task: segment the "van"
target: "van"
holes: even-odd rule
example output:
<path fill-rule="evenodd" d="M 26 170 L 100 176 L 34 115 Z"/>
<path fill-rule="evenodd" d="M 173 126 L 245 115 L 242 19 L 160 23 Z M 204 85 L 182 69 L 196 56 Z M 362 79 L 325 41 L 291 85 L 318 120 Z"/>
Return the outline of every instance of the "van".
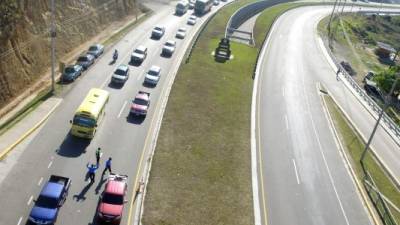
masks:
<path fill-rule="evenodd" d="M 189 7 L 189 3 L 186 1 L 181 1 L 177 3 L 175 12 L 177 16 L 178 15 L 182 15 L 186 13 Z"/>

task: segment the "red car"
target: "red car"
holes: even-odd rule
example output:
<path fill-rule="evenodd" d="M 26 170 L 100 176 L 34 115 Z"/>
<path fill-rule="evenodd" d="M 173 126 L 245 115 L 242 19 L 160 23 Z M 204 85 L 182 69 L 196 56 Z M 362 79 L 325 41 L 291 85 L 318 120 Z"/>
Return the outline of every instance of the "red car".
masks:
<path fill-rule="evenodd" d="M 137 116 L 146 116 L 150 105 L 150 93 L 141 91 L 139 91 L 135 98 L 132 102 L 130 113 Z"/>
<path fill-rule="evenodd" d="M 123 211 L 124 205 L 127 201 L 125 198 L 127 191 L 127 176 L 125 175 L 110 174 L 105 189 L 100 197 L 100 201 L 97 212 L 97 217 L 99 222 L 115 224 L 119 224 L 121 220 Z"/>

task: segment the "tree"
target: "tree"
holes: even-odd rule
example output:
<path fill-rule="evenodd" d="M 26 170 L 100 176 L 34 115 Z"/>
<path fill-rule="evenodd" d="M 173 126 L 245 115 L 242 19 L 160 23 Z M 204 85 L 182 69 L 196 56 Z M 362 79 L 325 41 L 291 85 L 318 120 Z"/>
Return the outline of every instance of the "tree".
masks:
<path fill-rule="evenodd" d="M 395 66 L 391 68 L 383 71 L 374 76 L 374 80 L 377 84 L 381 91 L 382 90 L 385 94 L 389 93 L 392 86 L 396 79 L 396 78 L 400 76 L 400 66 Z M 396 96 L 399 92 L 400 90 L 400 82 L 397 82 L 396 86 L 392 94 Z"/>

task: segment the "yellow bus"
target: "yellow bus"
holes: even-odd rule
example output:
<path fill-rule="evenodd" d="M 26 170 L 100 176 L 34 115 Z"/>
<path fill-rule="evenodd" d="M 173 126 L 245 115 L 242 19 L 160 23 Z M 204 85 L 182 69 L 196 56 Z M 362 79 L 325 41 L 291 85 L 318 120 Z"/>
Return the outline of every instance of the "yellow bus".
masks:
<path fill-rule="evenodd" d="M 93 138 L 97 128 L 101 121 L 105 113 L 105 106 L 108 101 L 109 97 L 109 93 L 103 89 L 92 88 L 87 95 L 77 110 L 74 117 L 70 122 L 72 125 L 71 134 L 78 137 L 91 139 Z"/>

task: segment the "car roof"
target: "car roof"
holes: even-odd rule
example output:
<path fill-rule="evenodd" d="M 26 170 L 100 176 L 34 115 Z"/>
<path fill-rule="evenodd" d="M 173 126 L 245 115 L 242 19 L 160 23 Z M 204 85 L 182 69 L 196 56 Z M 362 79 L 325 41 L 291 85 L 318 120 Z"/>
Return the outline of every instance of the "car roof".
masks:
<path fill-rule="evenodd" d="M 176 43 L 176 42 L 172 40 L 169 40 L 165 42 L 168 43 L 175 45 Z"/>
<path fill-rule="evenodd" d="M 142 45 L 141 45 L 136 48 L 136 49 L 144 51 L 148 48 Z"/>
<path fill-rule="evenodd" d="M 129 69 L 129 67 L 127 65 L 123 64 L 122 64 L 118 66 L 117 69 L 124 70 L 125 71 Z"/>
<path fill-rule="evenodd" d="M 125 189 L 125 187 L 126 183 L 122 181 L 110 180 L 107 184 L 105 190 L 106 193 L 120 195 L 124 195 Z"/>
<path fill-rule="evenodd" d="M 47 183 L 42 190 L 40 194 L 40 195 L 52 198 L 59 198 L 63 190 L 63 186 L 64 187 L 62 184 L 50 182 L 47 182 Z"/>
<path fill-rule="evenodd" d="M 149 96 L 145 94 L 139 93 L 135 96 L 135 99 L 140 99 L 148 101 L 149 100 Z"/>
<path fill-rule="evenodd" d="M 149 70 L 153 71 L 160 72 L 161 68 L 161 67 L 153 65 L 154 66 L 150 66 L 152 67 L 148 70 L 151 71 Z"/>
<path fill-rule="evenodd" d="M 186 31 L 188 30 L 184 27 L 181 27 L 177 30 L 182 31 Z"/>

